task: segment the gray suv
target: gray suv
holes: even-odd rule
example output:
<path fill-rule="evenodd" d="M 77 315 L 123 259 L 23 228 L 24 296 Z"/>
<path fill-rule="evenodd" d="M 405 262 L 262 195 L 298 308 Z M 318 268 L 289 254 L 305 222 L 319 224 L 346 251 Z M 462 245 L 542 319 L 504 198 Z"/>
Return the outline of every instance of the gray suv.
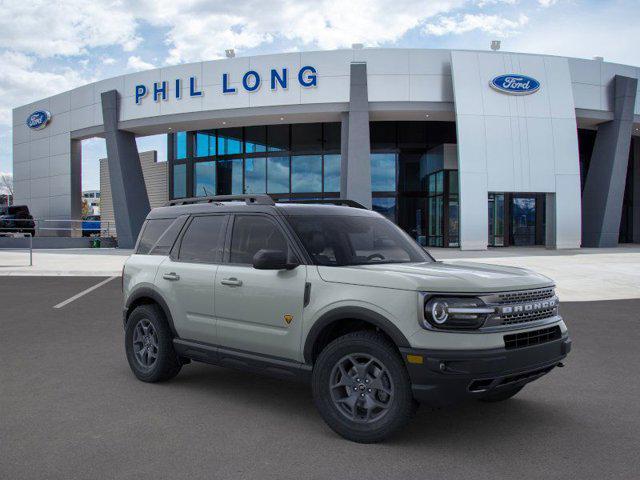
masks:
<path fill-rule="evenodd" d="M 317 408 L 328 425 L 341 436 L 357 442 L 379 442 L 408 422 L 420 402 L 436 407 L 467 399 L 495 402 L 513 397 L 527 384 L 561 365 L 571 346 L 566 327 L 558 312 L 558 302 L 551 279 L 523 269 L 476 264 L 437 262 L 397 226 L 380 215 L 349 201 L 336 200 L 331 204 L 275 203 L 266 194 L 178 200 L 149 212 L 134 253 L 126 262 L 123 274 L 125 345 L 128 362 L 135 376 L 145 382 L 164 381 L 176 376 L 184 364 L 196 361 L 252 371 L 310 383 Z"/>

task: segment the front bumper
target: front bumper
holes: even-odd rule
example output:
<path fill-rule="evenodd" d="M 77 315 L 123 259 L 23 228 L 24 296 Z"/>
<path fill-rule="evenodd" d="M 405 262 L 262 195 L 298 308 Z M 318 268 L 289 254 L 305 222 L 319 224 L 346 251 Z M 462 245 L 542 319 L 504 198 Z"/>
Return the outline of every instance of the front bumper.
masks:
<path fill-rule="evenodd" d="M 561 338 L 537 345 L 509 350 L 502 348 L 483 350 L 428 350 L 409 348 L 400 349 L 411 379 L 414 397 L 420 402 L 432 406 L 442 406 L 458 402 L 467 398 L 480 398 L 499 390 L 523 385 L 539 378 L 553 369 L 567 356 L 571 348 L 571 341 L 566 333 Z"/>

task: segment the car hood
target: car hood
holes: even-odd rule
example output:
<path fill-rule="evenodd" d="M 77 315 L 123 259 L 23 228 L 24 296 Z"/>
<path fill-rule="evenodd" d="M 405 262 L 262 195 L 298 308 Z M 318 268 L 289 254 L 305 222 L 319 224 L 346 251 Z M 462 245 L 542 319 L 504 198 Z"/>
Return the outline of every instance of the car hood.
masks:
<path fill-rule="evenodd" d="M 333 267 L 319 266 L 318 270 L 322 279 L 328 282 L 407 290 L 455 293 L 482 293 L 539 288 L 552 285 L 553 281 L 547 277 L 526 269 L 469 262 L 426 262 L 422 263 L 366 265 L 343 267 Z"/>

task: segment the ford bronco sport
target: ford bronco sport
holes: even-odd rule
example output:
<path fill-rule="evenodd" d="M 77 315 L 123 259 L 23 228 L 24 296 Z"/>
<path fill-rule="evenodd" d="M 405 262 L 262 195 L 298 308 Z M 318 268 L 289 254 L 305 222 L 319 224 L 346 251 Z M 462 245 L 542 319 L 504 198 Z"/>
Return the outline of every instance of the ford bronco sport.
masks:
<path fill-rule="evenodd" d="M 126 262 L 123 273 L 125 345 L 128 362 L 137 379 L 155 383 L 173 378 L 191 360 L 310 382 L 316 407 L 328 425 L 345 438 L 359 442 L 381 441 L 408 421 L 419 403 L 437 407 L 468 398 L 491 402 L 506 400 L 562 363 L 571 345 L 551 279 L 519 268 L 436 261 L 391 221 L 350 201 L 338 200 L 327 204 L 275 203 L 265 194 L 178 200 L 149 212 L 133 255 Z"/>

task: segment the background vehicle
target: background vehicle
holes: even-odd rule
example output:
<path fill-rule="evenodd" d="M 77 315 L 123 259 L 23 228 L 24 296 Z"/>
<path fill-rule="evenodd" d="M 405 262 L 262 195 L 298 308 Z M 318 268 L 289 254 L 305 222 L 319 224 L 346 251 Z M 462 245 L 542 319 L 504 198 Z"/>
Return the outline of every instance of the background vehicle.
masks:
<path fill-rule="evenodd" d="M 328 425 L 343 437 L 363 443 L 382 440 L 409 421 L 419 402 L 431 405 L 444 405 L 469 398 L 487 401 L 503 401 L 517 394 L 525 384 L 551 372 L 569 352 L 570 342 L 550 279 L 522 269 L 486 265 L 437 262 L 398 227 L 373 211 L 343 206 L 275 203 L 267 195 L 183 199 L 149 213 L 134 253 L 127 261 L 123 272 L 125 347 L 130 368 L 141 381 L 156 382 L 172 378 L 191 360 L 244 369 L 311 382 L 316 407 Z"/>
<path fill-rule="evenodd" d="M 6 212 L 0 215 L 0 232 L 9 232 L 28 233 L 35 237 L 35 222 L 29 211 L 28 206 L 18 206 L 15 205 L 7 207 Z"/>
<path fill-rule="evenodd" d="M 83 218 L 82 225 L 82 236 L 84 237 L 94 235 L 100 235 L 101 231 L 101 219 L 100 215 L 88 215 Z"/>

